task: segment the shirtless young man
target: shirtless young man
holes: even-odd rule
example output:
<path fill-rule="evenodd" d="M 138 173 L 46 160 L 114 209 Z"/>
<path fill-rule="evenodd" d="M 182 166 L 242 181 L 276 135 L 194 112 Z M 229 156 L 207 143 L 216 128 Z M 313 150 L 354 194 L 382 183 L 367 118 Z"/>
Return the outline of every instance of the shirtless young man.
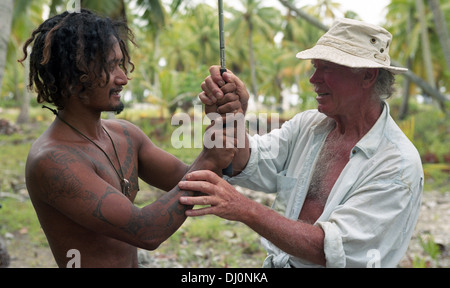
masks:
<path fill-rule="evenodd" d="M 181 189 L 199 191 L 208 194 L 197 197 L 181 197 L 180 202 L 188 205 L 202 204 L 210 207 L 186 211 L 189 216 L 212 214 L 231 220 L 243 222 L 262 236 L 262 243 L 268 254 L 263 267 L 395 267 L 406 251 L 418 217 L 423 181 L 423 173 L 420 158 L 416 149 L 391 118 L 388 105 L 384 100 L 393 93 L 394 75 L 407 70 L 390 66 L 389 51 L 392 35 L 383 28 L 351 19 L 341 19 L 320 39 L 314 48 L 296 54 L 299 59 L 311 59 L 315 70 L 310 80 L 317 95 L 318 110 L 305 111 L 284 124 L 281 128 L 263 136 L 247 137 L 249 145 L 237 152 L 233 162 L 233 169 L 238 173 L 233 177 L 223 179 L 207 171 L 196 171 L 185 175 L 188 181 L 178 184 Z M 218 88 L 224 83 L 235 83 L 244 109 L 247 105 L 248 94 L 242 81 L 230 72 L 226 73 L 221 77 L 218 67 L 211 67 L 209 76 L 202 86 L 204 92 L 199 95 L 206 107 L 224 113 L 229 112 L 220 106 L 225 89 Z M 244 197 L 230 183 L 269 193 L 278 193 L 272 210 Z"/>
<path fill-rule="evenodd" d="M 26 182 L 31 199 L 58 266 L 65 267 L 70 259 L 67 255 L 68 250 L 77 249 L 80 253 L 81 267 L 138 267 L 137 247 L 151 250 L 155 249 L 178 229 L 186 219 L 184 205 L 179 204 L 179 197 L 183 195 L 194 195 L 180 190 L 177 185 L 188 171 L 208 169 L 221 173 L 220 167 L 226 168 L 234 155 L 234 149 L 204 149 L 191 166 L 187 166 L 175 157 L 158 148 L 138 127 L 126 121 L 101 119 L 101 112 L 106 111 L 120 112 L 123 108 L 120 92 L 127 83 L 127 64 L 132 66 L 126 44 L 127 39 L 119 35 L 133 36 L 124 23 L 116 23 L 82 9 L 81 13 L 64 13 L 47 20 L 34 32 L 24 48 L 25 58 L 27 46 L 34 42 L 30 60 L 30 87 L 33 83 L 38 93 L 38 103 L 47 102 L 58 106 L 57 116 L 51 125 L 33 144 L 28 156 L 26 167 Z M 142 209 L 132 204 L 139 189 L 138 178 L 169 193 Z"/>

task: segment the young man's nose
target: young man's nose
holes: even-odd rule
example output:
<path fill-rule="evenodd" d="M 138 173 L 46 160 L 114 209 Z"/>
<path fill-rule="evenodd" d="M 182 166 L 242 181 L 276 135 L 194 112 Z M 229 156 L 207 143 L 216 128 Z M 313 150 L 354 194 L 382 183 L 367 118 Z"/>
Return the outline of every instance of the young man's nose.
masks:
<path fill-rule="evenodd" d="M 115 80 L 115 84 L 122 86 L 123 86 L 127 85 L 128 81 L 127 75 L 125 73 L 122 69 L 118 69 Z"/>

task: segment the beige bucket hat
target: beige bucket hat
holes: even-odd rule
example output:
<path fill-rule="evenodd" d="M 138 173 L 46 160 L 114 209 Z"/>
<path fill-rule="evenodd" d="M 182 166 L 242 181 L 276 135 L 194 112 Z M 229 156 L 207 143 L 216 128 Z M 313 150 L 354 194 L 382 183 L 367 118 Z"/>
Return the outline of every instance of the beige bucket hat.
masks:
<path fill-rule="evenodd" d="M 392 36 L 385 28 L 356 20 L 344 18 L 336 20 L 328 32 L 321 37 L 313 48 L 298 53 L 296 57 L 300 59 L 318 59 L 327 61 L 353 68 L 380 68 L 385 69 L 395 74 L 400 74 L 409 70 L 405 68 L 391 66 L 389 52 L 389 48 L 392 41 Z"/>

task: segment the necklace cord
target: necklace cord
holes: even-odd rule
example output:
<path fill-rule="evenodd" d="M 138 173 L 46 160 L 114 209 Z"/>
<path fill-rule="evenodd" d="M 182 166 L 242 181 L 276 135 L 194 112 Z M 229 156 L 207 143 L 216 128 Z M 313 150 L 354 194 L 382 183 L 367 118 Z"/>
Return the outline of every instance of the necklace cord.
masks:
<path fill-rule="evenodd" d="M 112 138 L 105 128 L 102 126 L 103 131 L 106 133 L 112 144 L 115 155 L 119 165 L 120 173 L 119 175 L 119 172 L 114 165 L 112 161 L 105 151 L 96 143 L 80 131 L 69 123 L 60 117 L 58 111 L 47 106 L 43 105 L 42 108 L 48 109 L 53 112 L 59 120 L 60 120 L 84 138 L 96 146 L 106 157 L 121 181 L 121 186 L 124 185 L 129 185 L 128 182 L 125 178 L 115 145 L 112 139 Z M 124 187 L 122 187 L 123 192 L 124 191 Z M 127 189 L 130 187 L 126 187 Z"/>

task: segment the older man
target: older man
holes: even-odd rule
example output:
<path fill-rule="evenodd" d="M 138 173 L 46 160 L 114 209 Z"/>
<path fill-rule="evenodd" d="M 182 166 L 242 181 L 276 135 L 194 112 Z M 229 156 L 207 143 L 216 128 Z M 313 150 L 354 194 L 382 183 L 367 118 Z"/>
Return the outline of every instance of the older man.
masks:
<path fill-rule="evenodd" d="M 178 184 L 181 189 L 200 190 L 208 195 L 199 197 L 181 197 L 180 201 L 186 205 L 209 204 L 209 207 L 186 211 L 187 215 L 194 216 L 213 214 L 224 218 L 243 222 L 262 236 L 262 243 L 268 253 L 263 267 L 395 267 L 406 251 L 418 217 L 423 181 L 423 174 L 420 158 L 416 149 L 391 118 L 388 105 L 384 100 L 392 94 L 395 75 L 407 69 L 390 66 L 389 49 L 392 39 L 391 34 L 383 28 L 354 20 L 342 19 L 337 21 L 313 48 L 296 54 L 299 59 L 311 59 L 315 70 L 310 80 L 317 95 L 318 110 L 306 111 L 297 115 L 277 130 L 263 136 L 247 137 L 249 145 L 239 151 L 232 162 L 237 175 L 231 178 L 222 179 L 206 171 L 197 171 L 187 175 L 188 181 Z M 248 94 L 243 83 L 233 73 L 224 73 L 222 78 L 217 67 L 211 67 L 211 76 L 206 79 L 200 97 L 209 110 L 219 109 L 220 113 L 230 112 L 221 105 L 228 85 L 218 88 L 225 83 L 235 83 L 243 107 L 247 106 Z M 278 194 L 271 209 L 250 200 L 238 193 L 231 184 L 237 184 L 253 189 Z M 278 149 L 271 149 L 275 144 Z"/>

